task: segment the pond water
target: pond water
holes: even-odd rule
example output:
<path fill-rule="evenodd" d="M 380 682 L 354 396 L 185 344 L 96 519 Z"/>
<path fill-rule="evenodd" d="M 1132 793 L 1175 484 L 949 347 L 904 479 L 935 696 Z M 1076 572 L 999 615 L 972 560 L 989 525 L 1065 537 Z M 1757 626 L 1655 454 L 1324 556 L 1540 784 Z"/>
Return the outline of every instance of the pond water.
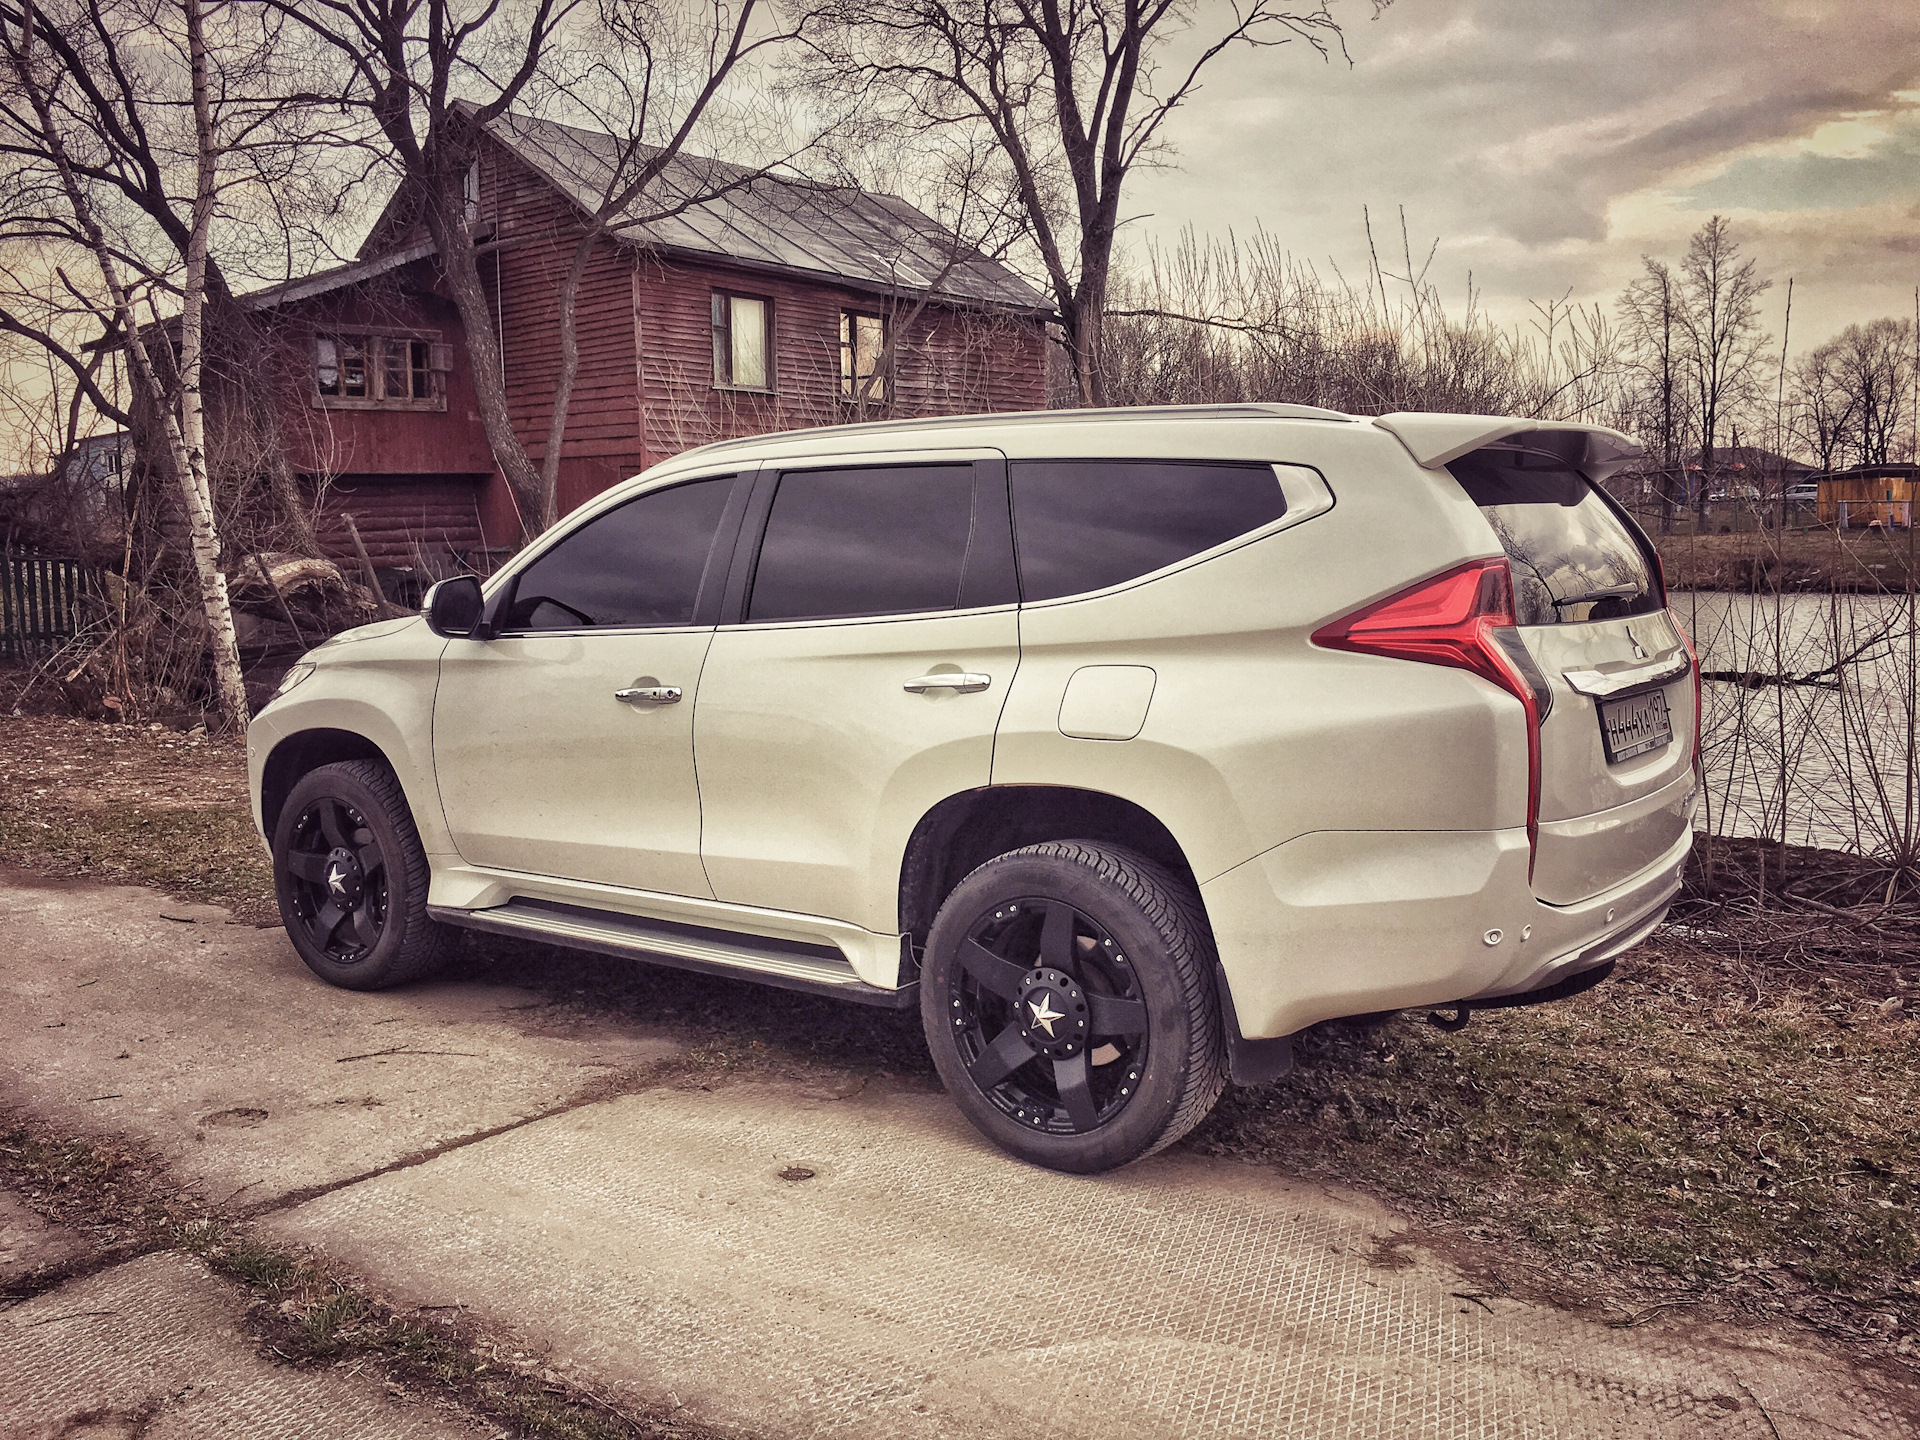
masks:
<path fill-rule="evenodd" d="M 1794 843 L 1881 854 L 1920 831 L 1920 758 L 1915 749 L 1916 616 L 1910 597 L 1861 595 L 1760 595 L 1696 592 L 1673 594 L 1671 605 L 1696 642 L 1704 670 L 1804 676 L 1832 669 L 1822 683 L 1755 688 L 1707 681 L 1703 703 L 1703 749 L 1709 806 L 1700 821 L 1720 835 L 1772 835 Z"/>

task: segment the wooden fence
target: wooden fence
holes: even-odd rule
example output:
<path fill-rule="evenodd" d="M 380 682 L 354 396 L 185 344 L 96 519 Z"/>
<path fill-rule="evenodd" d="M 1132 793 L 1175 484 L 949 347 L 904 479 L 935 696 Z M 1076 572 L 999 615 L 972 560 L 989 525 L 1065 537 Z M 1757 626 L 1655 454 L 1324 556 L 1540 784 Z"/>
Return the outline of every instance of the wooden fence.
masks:
<path fill-rule="evenodd" d="M 16 661 L 48 655 L 72 639 L 81 621 L 81 597 L 94 589 L 97 581 L 90 570 L 74 560 L 0 553 L 0 661 Z"/>

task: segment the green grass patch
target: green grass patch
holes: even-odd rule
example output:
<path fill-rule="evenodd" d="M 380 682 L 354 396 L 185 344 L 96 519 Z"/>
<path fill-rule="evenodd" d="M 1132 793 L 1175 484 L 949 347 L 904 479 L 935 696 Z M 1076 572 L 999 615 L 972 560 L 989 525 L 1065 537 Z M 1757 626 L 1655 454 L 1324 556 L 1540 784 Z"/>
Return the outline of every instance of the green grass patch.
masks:
<path fill-rule="evenodd" d="M 228 907 L 243 920 L 270 922 L 277 916 L 271 870 L 264 848 L 246 813 L 229 806 L 179 807 L 124 803 L 96 808 L 23 800 L 0 787 L 0 859 L 44 873 L 148 885 L 179 897 Z"/>

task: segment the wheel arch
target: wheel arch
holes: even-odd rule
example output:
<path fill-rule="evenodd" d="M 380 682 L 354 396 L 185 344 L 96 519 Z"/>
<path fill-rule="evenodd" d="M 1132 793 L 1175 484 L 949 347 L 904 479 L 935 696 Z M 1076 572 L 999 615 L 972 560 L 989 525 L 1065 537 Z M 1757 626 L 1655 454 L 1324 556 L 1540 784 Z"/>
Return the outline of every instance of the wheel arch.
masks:
<path fill-rule="evenodd" d="M 276 742 L 263 765 L 260 784 L 261 830 L 270 845 L 285 801 L 302 777 L 321 766 L 347 760 L 364 759 L 379 760 L 394 769 L 392 759 L 379 745 L 356 731 L 325 727 L 299 731 Z"/>
<path fill-rule="evenodd" d="M 1000 853 L 1049 840 L 1081 839 L 1121 844 L 1161 864 L 1188 888 L 1201 919 L 1212 930 L 1207 903 L 1183 847 L 1162 820 L 1137 803 L 1106 792 L 1071 786 L 1001 785 L 951 795 L 927 812 L 913 830 L 902 859 L 898 922 L 917 955 L 946 896 L 975 868 Z M 1233 1079 L 1236 1084 L 1258 1084 L 1283 1076 L 1292 1069 L 1291 1039 L 1247 1040 L 1242 1034 L 1229 981 L 1216 955 L 1211 969 Z"/>
<path fill-rule="evenodd" d="M 943 799 L 921 818 L 910 836 L 902 858 L 899 893 L 899 926 L 918 948 L 924 944 L 936 912 L 957 884 L 982 863 L 1007 851 L 1052 840 L 1081 839 L 1123 845 L 1167 867 L 1200 901 L 1197 879 L 1182 846 L 1163 822 L 1137 803 L 1106 792 L 1079 787 L 1044 785 L 999 785 L 967 791 Z"/>

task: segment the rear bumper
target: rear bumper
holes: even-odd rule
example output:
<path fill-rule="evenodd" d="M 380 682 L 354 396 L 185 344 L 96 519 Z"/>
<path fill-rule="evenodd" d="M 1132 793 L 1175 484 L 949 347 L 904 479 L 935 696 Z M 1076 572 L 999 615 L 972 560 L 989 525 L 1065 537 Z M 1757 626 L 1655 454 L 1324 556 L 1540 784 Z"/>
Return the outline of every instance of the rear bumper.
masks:
<path fill-rule="evenodd" d="M 1541 989 L 1612 959 L 1649 935 L 1677 894 L 1692 837 L 1689 829 L 1655 862 L 1603 893 L 1572 905 L 1549 905 L 1536 898 L 1529 883 L 1527 834 L 1517 829 L 1479 832 L 1318 832 L 1289 841 L 1207 882 L 1201 888 L 1242 1033 L 1249 1039 L 1285 1036 L 1318 1021 L 1347 1015 L 1497 997 Z"/>

